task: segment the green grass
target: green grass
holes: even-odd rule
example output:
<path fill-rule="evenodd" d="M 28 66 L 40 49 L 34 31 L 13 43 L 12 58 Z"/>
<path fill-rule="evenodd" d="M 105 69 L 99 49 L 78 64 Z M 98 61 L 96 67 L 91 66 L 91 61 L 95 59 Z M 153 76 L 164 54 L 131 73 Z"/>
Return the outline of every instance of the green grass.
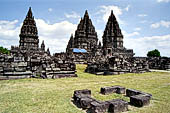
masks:
<path fill-rule="evenodd" d="M 92 90 L 92 96 L 99 100 L 106 100 L 120 98 L 124 99 L 128 101 L 130 100 L 123 95 L 113 94 L 104 96 L 99 93 L 101 87 L 108 86 L 119 85 L 123 86 L 127 88 L 131 88 L 143 91 L 152 94 L 153 98 L 150 105 L 142 108 L 138 108 L 129 106 L 129 110 L 128 113 L 170 113 L 170 73 L 165 73 L 155 72 L 139 74 L 128 74 L 108 76 L 97 76 L 92 74 L 84 73 L 85 65 L 77 65 L 77 71 L 78 77 L 74 78 L 50 79 L 30 79 L 10 80 L 0 81 L 0 112 L 7 113 L 81 113 L 85 111 L 76 107 L 72 102 L 72 97 L 74 90 L 83 89 L 88 89 Z"/>

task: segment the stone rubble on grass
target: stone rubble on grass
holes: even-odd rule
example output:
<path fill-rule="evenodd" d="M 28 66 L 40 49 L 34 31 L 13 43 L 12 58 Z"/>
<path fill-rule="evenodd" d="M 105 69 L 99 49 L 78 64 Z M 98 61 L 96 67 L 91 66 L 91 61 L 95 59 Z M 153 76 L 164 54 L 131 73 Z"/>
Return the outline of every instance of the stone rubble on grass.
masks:
<path fill-rule="evenodd" d="M 110 87 L 105 87 L 101 88 L 101 89 L 100 93 L 105 95 L 108 94 L 114 93 L 121 94 L 125 94 L 126 91 L 126 97 L 130 97 L 130 101 L 129 103 L 122 99 L 116 99 L 105 101 L 99 101 L 91 97 L 91 90 L 86 89 L 82 90 L 75 90 L 73 96 L 74 101 L 76 105 L 83 109 L 85 109 L 90 113 L 103 113 L 107 112 L 112 113 L 117 113 L 124 112 L 128 111 L 128 106 L 129 104 L 138 107 L 142 107 L 150 104 L 150 100 L 152 96 L 151 94 L 136 90 L 132 89 L 126 89 L 125 87 L 119 86 L 112 86 Z"/>

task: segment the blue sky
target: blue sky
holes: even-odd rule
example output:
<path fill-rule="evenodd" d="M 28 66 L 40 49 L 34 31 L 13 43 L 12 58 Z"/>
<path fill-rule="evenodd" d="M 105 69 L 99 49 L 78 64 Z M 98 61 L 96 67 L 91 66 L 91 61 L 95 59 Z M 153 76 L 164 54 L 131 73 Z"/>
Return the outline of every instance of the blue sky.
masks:
<path fill-rule="evenodd" d="M 75 30 L 80 19 L 84 14 L 85 10 L 88 10 L 91 19 L 96 29 L 98 36 L 99 40 L 102 40 L 102 35 L 109 15 L 112 9 L 116 16 L 119 23 L 124 36 L 124 45 L 126 48 L 133 49 L 137 56 L 146 56 L 147 51 L 151 50 L 156 49 L 160 50 L 162 56 L 170 56 L 170 4 L 170 0 L 23 0 L 0 0 L 0 45 L 1 45 L 9 49 L 11 45 L 19 45 L 19 34 L 22 23 L 25 17 L 30 6 L 32 7 L 33 14 L 35 18 L 37 25 L 39 34 L 40 44 L 42 40 L 45 40 L 46 47 L 49 47 L 52 53 L 65 51 L 66 46 L 72 32 L 74 34 Z"/>

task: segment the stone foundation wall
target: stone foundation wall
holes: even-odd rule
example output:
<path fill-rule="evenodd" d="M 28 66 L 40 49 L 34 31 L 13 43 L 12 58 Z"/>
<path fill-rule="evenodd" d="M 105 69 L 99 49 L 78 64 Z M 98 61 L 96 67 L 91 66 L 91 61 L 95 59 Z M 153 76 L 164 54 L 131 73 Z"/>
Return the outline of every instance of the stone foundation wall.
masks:
<path fill-rule="evenodd" d="M 166 70 L 170 70 L 170 58 L 166 57 L 155 57 L 151 58 L 148 58 L 149 68 L 152 69 Z"/>
<path fill-rule="evenodd" d="M 93 63 L 89 63 L 85 71 L 86 72 L 95 74 L 100 75 L 112 75 L 128 73 L 139 73 L 148 72 L 149 70 L 147 59 L 142 57 L 136 57 L 128 58 L 126 59 L 122 57 L 123 58 L 119 57 L 112 57 L 110 58 L 109 58 L 105 61 L 97 61 Z"/>
<path fill-rule="evenodd" d="M 38 76 L 44 78 L 53 78 L 72 77 L 77 77 L 76 73 L 75 75 L 76 69 L 76 65 L 71 60 L 67 59 L 63 60 L 55 58 L 57 57 L 45 56 L 47 55 L 34 54 L 34 56 L 30 56 L 26 58 L 24 57 L 16 57 L 11 55 L 7 55 L 1 54 L 0 57 L 0 79 L 16 79 L 23 78 L 36 77 Z"/>

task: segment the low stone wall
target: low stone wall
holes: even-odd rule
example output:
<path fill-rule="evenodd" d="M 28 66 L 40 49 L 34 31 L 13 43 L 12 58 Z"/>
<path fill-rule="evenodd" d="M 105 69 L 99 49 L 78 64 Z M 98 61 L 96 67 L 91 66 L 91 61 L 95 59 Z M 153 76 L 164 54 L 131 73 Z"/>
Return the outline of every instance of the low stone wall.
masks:
<path fill-rule="evenodd" d="M 28 68 L 28 63 L 24 61 L 24 58 L 20 57 L 15 57 L 7 55 L 0 55 L 0 79 L 3 80 L 8 79 L 29 78 L 32 74 L 32 73 Z"/>
<path fill-rule="evenodd" d="M 75 75 L 76 70 L 76 66 L 71 60 L 67 59 L 58 59 L 54 57 L 49 56 L 45 56 L 38 54 L 33 55 L 35 56 L 26 57 L 28 58 L 22 57 L 18 57 L 10 55 L 6 55 L 2 54 L 1 56 L 0 54 L 0 79 L 16 79 L 34 77 L 39 76 L 42 78 L 54 78 L 73 77 L 77 77 L 76 73 Z"/>
<path fill-rule="evenodd" d="M 92 73 L 98 75 L 112 75 L 128 73 L 139 73 L 148 72 L 149 70 L 147 59 L 142 57 L 138 57 L 126 58 L 126 59 L 118 57 L 113 57 L 109 58 L 104 62 L 97 61 L 93 63 L 88 63 L 88 65 L 85 71 L 85 72 Z"/>
<path fill-rule="evenodd" d="M 148 58 L 149 68 L 152 69 L 166 70 L 170 70 L 170 58 L 166 57 L 150 57 L 152 58 Z"/>

